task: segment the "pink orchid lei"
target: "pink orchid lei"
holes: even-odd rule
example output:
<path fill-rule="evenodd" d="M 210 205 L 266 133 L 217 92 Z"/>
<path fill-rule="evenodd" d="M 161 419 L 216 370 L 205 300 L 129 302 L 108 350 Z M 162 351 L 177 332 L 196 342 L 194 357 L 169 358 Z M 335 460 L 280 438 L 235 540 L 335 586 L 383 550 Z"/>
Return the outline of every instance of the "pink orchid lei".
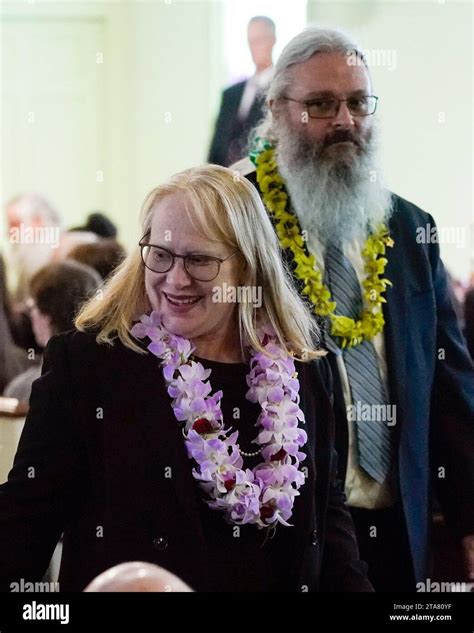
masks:
<path fill-rule="evenodd" d="M 307 441 L 307 433 L 298 426 L 298 419 L 304 424 L 304 415 L 299 406 L 299 382 L 296 377 L 294 361 L 290 354 L 277 345 L 273 330 L 267 327 L 261 329 L 260 336 L 262 347 L 276 359 L 250 349 L 250 372 L 247 377 L 248 391 L 245 396 L 250 402 L 259 403 L 262 410 L 255 426 L 260 427 L 257 438 L 253 442 L 261 447 L 263 462 L 251 469 L 243 467 L 243 461 L 238 444 L 238 431 L 224 428 L 220 401 L 223 395 L 222 390 L 210 395 L 212 389 L 208 379 L 212 371 L 190 357 L 194 349 L 188 339 L 169 333 L 162 324 L 159 314 L 155 311 L 148 315 L 143 315 L 131 330 L 133 336 L 140 339 L 147 337 L 151 340 L 147 349 L 162 360 L 163 374 L 176 419 L 183 423 L 183 433 L 188 456 L 196 461 L 197 466 L 191 473 L 211 499 L 206 501 L 209 507 L 222 511 L 227 521 L 237 524 L 255 524 L 260 528 L 276 527 L 277 522 L 289 527 L 288 520 L 291 516 L 295 497 L 300 494 L 298 490 L 306 478 L 298 466 L 307 456 L 299 450 Z"/>

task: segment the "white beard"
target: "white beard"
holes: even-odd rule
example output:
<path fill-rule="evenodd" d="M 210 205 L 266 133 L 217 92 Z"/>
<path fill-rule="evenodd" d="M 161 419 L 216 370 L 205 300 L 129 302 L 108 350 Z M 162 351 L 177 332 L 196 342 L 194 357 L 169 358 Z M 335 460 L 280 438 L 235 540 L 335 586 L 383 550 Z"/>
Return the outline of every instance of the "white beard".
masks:
<path fill-rule="evenodd" d="M 392 204 L 391 194 L 384 186 L 381 172 L 377 165 L 377 128 L 373 129 L 371 137 L 361 142 L 360 153 L 356 153 L 352 146 L 349 151 L 338 151 L 334 153 L 321 143 L 317 145 L 308 143 L 306 139 L 296 134 L 283 123 L 274 123 L 273 127 L 278 141 L 276 151 L 279 170 L 285 181 L 293 209 L 297 214 L 303 229 L 316 236 L 324 245 L 328 240 L 342 243 L 356 240 L 362 243 L 370 232 L 382 223 L 386 223 L 390 217 Z M 338 150 L 345 149 L 339 145 Z"/>

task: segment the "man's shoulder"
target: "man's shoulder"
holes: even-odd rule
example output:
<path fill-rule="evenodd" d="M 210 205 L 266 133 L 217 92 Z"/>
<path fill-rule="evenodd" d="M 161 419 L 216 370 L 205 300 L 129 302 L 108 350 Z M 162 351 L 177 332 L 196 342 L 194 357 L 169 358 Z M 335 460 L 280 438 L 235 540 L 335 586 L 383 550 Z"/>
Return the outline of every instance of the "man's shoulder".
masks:
<path fill-rule="evenodd" d="M 419 226 L 433 221 L 432 216 L 418 206 L 395 193 L 391 192 L 392 194 L 393 205 L 392 222 L 407 223 Z"/>

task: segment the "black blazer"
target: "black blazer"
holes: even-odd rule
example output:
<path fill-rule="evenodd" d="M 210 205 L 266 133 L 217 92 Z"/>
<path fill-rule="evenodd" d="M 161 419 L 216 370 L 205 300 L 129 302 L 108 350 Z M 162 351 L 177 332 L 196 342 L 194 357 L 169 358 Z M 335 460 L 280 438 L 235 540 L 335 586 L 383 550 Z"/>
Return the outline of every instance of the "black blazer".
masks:
<path fill-rule="evenodd" d="M 245 156 L 247 147 L 249 134 L 263 116 L 264 96 L 258 93 L 245 120 L 239 120 L 237 116 L 246 83 L 244 80 L 232 86 L 223 91 L 220 108 L 210 149 L 208 159 L 210 163 L 228 166 Z"/>
<path fill-rule="evenodd" d="M 438 492 L 447 521 L 458 537 L 474 532 L 474 370 L 452 304 L 446 272 L 439 253 L 439 245 L 433 241 L 422 240 L 423 232 L 436 226 L 434 219 L 415 205 L 393 193 L 394 210 L 388 227 L 395 246 L 388 249 L 385 276 L 394 284 L 387 289 L 384 310 L 386 325 L 384 333 L 391 404 L 396 404 L 397 423 L 399 486 L 408 534 L 416 581 L 424 581 L 428 572 L 432 483 Z M 336 417 L 336 447 L 339 455 L 341 480 L 345 480 L 348 446 L 347 414 L 335 354 L 329 353 L 328 357 L 334 379 L 334 405 Z M 258 188 L 255 171 L 245 176 Z"/>
<path fill-rule="evenodd" d="M 30 581 L 40 581 L 60 535 L 64 532 L 63 554 L 59 581 L 61 591 L 80 591 L 99 573 L 120 562 L 138 560 L 159 564 L 178 575 L 197 590 L 206 590 L 206 546 L 196 505 L 199 501 L 180 429 L 175 420 L 164 385 L 158 359 L 151 354 L 141 355 L 117 343 L 113 346 L 98 345 L 91 333 L 72 332 L 53 338 L 47 346 L 42 375 L 33 385 L 29 411 L 9 480 L 0 487 L 0 581 L 3 591 L 20 578 Z M 344 495 L 335 477 L 334 440 L 334 420 L 326 385 L 330 384 L 330 373 L 326 360 L 298 365 L 302 408 L 306 416 L 308 477 L 295 501 L 291 528 L 280 527 L 294 553 L 293 570 L 296 590 L 328 590 L 371 591 L 364 564 L 359 559 L 350 515 L 344 504 Z M 174 477 L 166 478 L 163 471 L 172 463 Z"/>

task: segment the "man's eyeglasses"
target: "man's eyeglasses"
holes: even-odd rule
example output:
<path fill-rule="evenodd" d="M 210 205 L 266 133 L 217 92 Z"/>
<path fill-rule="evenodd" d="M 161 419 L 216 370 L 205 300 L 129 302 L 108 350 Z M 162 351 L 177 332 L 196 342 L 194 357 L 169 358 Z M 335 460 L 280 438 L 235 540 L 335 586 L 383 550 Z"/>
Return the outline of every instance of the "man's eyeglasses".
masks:
<path fill-rule="evenodd" d="M 148 236 L 144 236 L 139 243 L 142 259 L 145 266 L 154 272 L 161 273 L 165 273 L 170 271 L 174 265 L 176 258 L 183 259 L 185 269 L 188 275 L 193 279 L 197 281 L 212 281 L 218 276 L 221 264 L 235 255 L 239 251 L 235 251 L 230 255 L 223 259 L 212 256 L 200 254 L 178 255 L 162 247 L 150 244 L 145 241 Z"/>
<path fill-rule="evenodd" d="M 332 118 L 337 116 L 342 102 L 346 102 L 349 112 L 354 116 L 367 116 L 375 113 L 377 105 L 378 97 L 373 95 L 367 96 L 352 96 L 345 99 L 339 99 L 322 97 L 305 101 L 298 100 L 287 97 L 280 97 L 284 100 L 300 103 L 306 106 L 307 113 L 310 118 L 319 119 Z"/>

